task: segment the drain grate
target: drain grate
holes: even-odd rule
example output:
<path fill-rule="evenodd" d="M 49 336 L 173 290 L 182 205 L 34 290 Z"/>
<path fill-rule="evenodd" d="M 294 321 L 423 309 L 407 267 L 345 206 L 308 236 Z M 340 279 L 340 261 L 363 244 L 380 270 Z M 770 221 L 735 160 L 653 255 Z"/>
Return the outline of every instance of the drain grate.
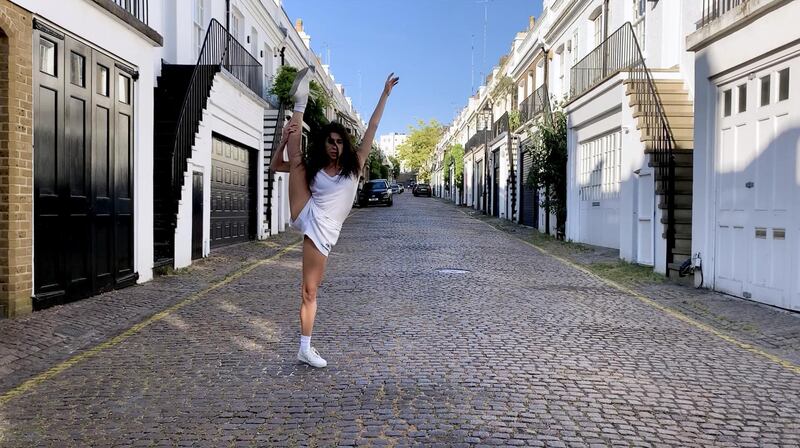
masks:
<path fill-rule="evenodd" d="M 461 269 L 454 269 L 447 268 L 443 269 L 440 269 L 436 270 L 437 273 L 442 274 L 465 274 L 469 273 L 469 271 Z"/>

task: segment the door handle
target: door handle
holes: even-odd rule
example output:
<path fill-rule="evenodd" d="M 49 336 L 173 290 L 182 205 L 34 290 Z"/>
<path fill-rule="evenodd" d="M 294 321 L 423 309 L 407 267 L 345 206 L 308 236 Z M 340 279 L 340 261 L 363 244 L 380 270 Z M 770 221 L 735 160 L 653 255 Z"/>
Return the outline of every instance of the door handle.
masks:
<path fill-rule="evenodd" d="M 746 188 L 750 189 L 754 188 L 754 182 L 750 181 L 751 182 L 747 182 L 745 185 Z"/>

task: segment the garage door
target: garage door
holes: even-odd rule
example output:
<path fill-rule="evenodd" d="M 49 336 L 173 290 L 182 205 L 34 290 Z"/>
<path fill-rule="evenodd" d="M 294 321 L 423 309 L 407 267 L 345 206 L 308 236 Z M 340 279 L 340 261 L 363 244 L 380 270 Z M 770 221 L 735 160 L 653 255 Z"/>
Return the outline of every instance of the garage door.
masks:
<path fill-rule="evenodd" d="M 213 139 L 212 164 L 213 175 L 211 185 L 212 206 L 211 219 L 211 248 L 255 239 L 255 206 L 253 158 L 248 148 L 215 135 Z"/>
<path fill-rule="evenodd" d="M 718 105 L 719 123 L 715 165 L 717 174 L 716 251 L 715 287 L 720 291 L 790 309 L 800 309 L 800 194 L 800 131 L 798 94 L 800 90 L 800 59 L 795 58 L 718 87 Z"/>
<path fill-rule="evenodd" d="M 137 278 L 133 266 L 133 153 L 133 96 L 134 81 L 129 69 L 106 54 L 37 21 L 33 40 L 36 51 L 34 78 L 34 207 L 34 305 L 36 309 L 78 299 L 104 291 L 133 284 Z"/>

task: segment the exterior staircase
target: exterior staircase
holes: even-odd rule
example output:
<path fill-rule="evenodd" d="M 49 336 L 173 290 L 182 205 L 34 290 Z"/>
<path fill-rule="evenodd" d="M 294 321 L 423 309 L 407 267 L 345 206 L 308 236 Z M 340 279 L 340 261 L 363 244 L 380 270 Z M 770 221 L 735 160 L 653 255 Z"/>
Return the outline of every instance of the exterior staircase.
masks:
<path fill-rule="evenodd" d="M 264 117 L 264 180 L 265 178 L 263 195 L 265 205 L 264 210 L 264 228 L 271 232 L 271 225 L 273 201 L 273 193 L 275 177 L 270 171 L 271 158 L 273 155 L 272 151 L 279 144 L 285 120 L 280 118 L 286 114 L 284 105 L 282 103 L 277 110 L 273 109 L 267 110 Z"/>
<path fill-rule="evenodd" d="M 155 121 L 154 136 L 154 175 L 153 179 L 154 193 L 154 260 L 156 268 L 171 266 L 174 260 L 174 237 L 178 202 L 174 198 L 172 189 L 173 167 L 173 156 L 179 118 L 191 81 L 195 65 L 175 65 L 163 64 L 161 74 L 158 78 L 154 94 L 155 101 L 154 110 Z"/>
<path fill-rule="evenodd" d="M 673 149 L 674 162 L 673 189 L 673 238 L 668 251 L 671 255 L 671 259 L 667 260 L 668 276 L 678 278 L 680 265 L 691 257 L 693 171 L 693 156 L 694 106 L 680 79 L 654 79 L 654 84 L 675 145 Z M 658 162 L 652 157 L 655 147 L 655 137 L 647 126 L 646 114 L 638 105 L 636 91 L 636 83 L 626 82 L 626 91 L 645 149 L 645 153 L 650 155 L 650 166 L 655 168 L 655 191 L 658 198 L 658 208 L 662 210 L 663 237 L 669 242 L 668 234 L 670 225 L 668 215 L 670 207 L 669 194 L 669 167 L 667 162 Z"/>

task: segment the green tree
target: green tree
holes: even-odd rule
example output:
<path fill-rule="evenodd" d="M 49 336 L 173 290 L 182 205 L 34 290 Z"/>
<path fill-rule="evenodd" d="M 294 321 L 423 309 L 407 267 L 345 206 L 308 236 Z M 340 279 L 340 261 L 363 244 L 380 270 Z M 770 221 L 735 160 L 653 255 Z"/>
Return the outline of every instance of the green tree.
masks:
<path fill-rule="evenodd" d="M 418 127 L 409 126 L 409 135 L 407 140 L 398 147 L 398 158 L 411 170 L 417 173 L 417 177 L 422 181 L 428 182 L 430 178 L 430 168 L 428 164 L 430 158 L 443 133 L 443 127 L 435 119 L 426 124 L 423 120 L 418 121 Z"/>
<path fill-rule="evenodd" d="M 309 85 L 310 91 L 310 96 L 308 105 L 304 114 L 304 120 L 309 126 L 313 136 L 318 130 L 329 122 L 325 114 L 326 109 L 329 107 L 331 99 L 323 87 L 319 85 L 316 81 L 312 80 Z M 289 94 L 298 70 L 290 66 L 283 66 L 280 68 L 270 92 L 278 97 L 281 102 L 288 107 L 293 104 L 293 99 Z"/>
<path fill-rule="evenodd" d="M 400 167 L 401 163 L 399 159 L 395 157 L 391 156 L 387 156 L 392 165 L 391 172 L 393 177 L 396 179 L 399 177 L 400 173 Z"/>
<path fill-rule="evenodd" d="M 565 226 L 567 215 L 567 163 L 568 159 L 567 144 L 567 133 L 566 116 L 560 107 L 555 109 L 551 116 L 545 114 L 537 123 L 534 130 L 529 132 L 531 143 L 532 164 L 529 173 L 528 186 L 545 192 L 541 200 L 541 205 L 547 213 L 552 213 L 556 215 L 558 234 L 564 235 Z"/>

